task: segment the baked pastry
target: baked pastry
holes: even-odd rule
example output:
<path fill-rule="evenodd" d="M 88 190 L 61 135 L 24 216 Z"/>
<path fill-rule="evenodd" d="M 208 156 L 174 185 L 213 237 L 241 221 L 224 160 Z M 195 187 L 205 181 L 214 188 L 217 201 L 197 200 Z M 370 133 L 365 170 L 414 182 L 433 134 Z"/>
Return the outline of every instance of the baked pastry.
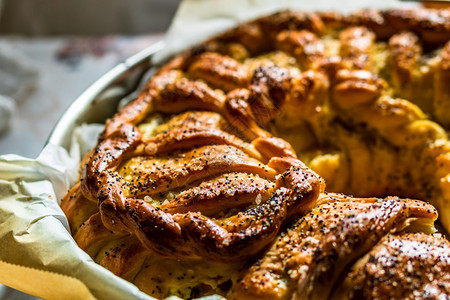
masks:
<path fill-rule="evenodd" d="M 436 297 L 449 294 L 449 243 L 440 235 L 432 235 L 437 214 L 433 206 L 424 202 L 385 196 L 392 195 L 429 201 L 439 210 L 441 224 L 450 229 L 450 144 L 446 133 L 449 92 L 446 82 L 449 77 L 450 41 L 450 12 L 443 10 L 391 10 L 387 11 L 361 11 L 349 16 L 327 13 L 282 12 L 244 24 L 177 56 L 157 71 L 136 99 L 108 120 L 97 145 L 84 159 L 80 181 L 66 195 L 61 205 L 67 216 L 76 242 L 97 262 L 156 297 L 175 295 L 186 298 L 217 293 L 232 298 L 278 298 L 377 297 L 414 295 L 415 284 L 410 284 L 411 275 L 401 276 L 408 256 L 402 256 L 399 265 L 391 267 L 398 286 L 394 289 L 367 284 L 373 274 L 366 270 L 367 255 L 387 259 L 401 252 L 403 246 L 394 241 L 419 241 L 433 250 L 414 260 L 428 267 L 417 272 L 431 283 L 422 290 Z M 328 191 L 352 194 L 362 198 L 325 193 L 324 177 Z M 371 260 L 373 270 L 380 269 L 380 262 Z"/>
<path fill-rule="evenodd" d="M 431 206 L 418 201 L 393 198 L 380 199 L 368 198 L 359 199 L 337 194 L 323 194 L 314 209 L 296 222 L 283 234 L 279 236 L 263 257 L 249 268 L 234 287 L 230 299 L 322 299 L 337 298 L 348 299 L 361 298 L 365 299 L 390 297 L 406 299 L 407 292 L 413 293 L 415 288 L 422 293 L 429 292 L 437 299 L 442 295 L 448 295 L 449 287 L 447 278 L 440 280 L 441 273 L 448 278 L 450 268 L 449 251 L 450 242 L 437 236 L 430 236 L 423 233 L 412 235 L 403 234 L 400 232 L 421 230 L 428 233 L 433 232 L 433 222 L 437 215 Z M 376 290 L 378 279 L 383 279 L 383 285 L 398 284 L 397 288 Z M 423 263 L 423 269 L 414 268 L 414 272 L 405 267 L 409 256 L 411 263 L 418 264 Z M 406 248 L 411 241 L 420 243 L 424 244 L 419 248 L 409 248 L 401 254 L 401 247 Z M 416 274 L 427 278 L 419 284 L 400 277 L 410 277 L 416 280 Z M 341 285 L 344 270 L 353 265 L 353 269 L 345 279 L 345 285 Z M 377 255 L 396 262 L 396 264 L 383 264 L 382 258 Z M 372 256 L 376 257 L 377 262 L 372 265 L 365 264 L 368 258 L 373 262 Z M 399 277 L 394 280 L 386 273 L 391 270 Z M 385 247 L 390 247 L 394 250 L 387 253 L 383 251 Z M 366 256 L 355 264 L 353 263 L 366 252 Z M 429 252 L 422 251 L 424 246 L 430 248 Z M 333 293 L 337 287 L 342 287 L 339 292 Z M 405 244 L 395 245 L 394 240 Z M 375 281 L 373 286 L 368 285 Z"/>
<path fill-rule="evenodd" d="M 444 239 L 430 235 L 415 233 L 405 233 L 400 235 L 387 235 L 368 253 L 362 258 L 357 261 L 332 298 L 336 299 L 377 298 L 407 299 L 428 298 L 447 298 L 450 290 L 449 282 L 450 258 L 448 241 Z"/>
<path fill-rule="evenodd" d="M 169 294 L 175 283 L 180 296 L 189 297 L 196 286 L 215 280 L 214 288 L 229 282 L 231 274 L 237 274 L 236 267 L 258 254 L 272 242 L 284 223 L 309 211 L 324 188 L 322 179 L 297 159 L 289 144 L 280 139 L 270 136 L 256 138 L 250 144 L 227 132 L 234 129 L 221 115 L 211 112 L 197 112 L 189 111 L 168 118 L 167 122 L 151 129 L 155 136 L 145 137 L 151 132 L 145 127 L 126 130 L 122 124 L 119 131 L 99 143 L 85 167 L 82 182 L 73 187 L 62 202 L 62 206 L 70 222 L 72 232 L 79 246 L 101 264 L 120 276 L 138 283 L 144 281 L 140 287 L 152 294 L 160 297 Z M 156 278 L 147 274 L 143 268 L 148 261 L 150 274 L 160 269 L 174 274 L 191 270 L 185 289 L 180 282 L 167 283 L 162 287 L 149 284 L 149 278 Z M 205 277 L 195 278 L 201 267 L 209 269 L 218 268 Z M 186 269 L 175 270 L 182 264 L 179 260 L 185 260 Z M 153 122 L 158 116 L 150 116 Z M 159 268 L 155 265 L 165 265 Z"/>

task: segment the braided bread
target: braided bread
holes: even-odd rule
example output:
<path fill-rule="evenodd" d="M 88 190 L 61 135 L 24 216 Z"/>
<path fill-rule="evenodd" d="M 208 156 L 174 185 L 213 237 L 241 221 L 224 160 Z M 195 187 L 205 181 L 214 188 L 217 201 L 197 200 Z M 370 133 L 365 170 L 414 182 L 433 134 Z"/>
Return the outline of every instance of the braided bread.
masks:
<path fill-rule="evenodd" d="M 156 298 L 174 295 L 186 298 L 218 293 L 233 299 L 266 298 L 299 298 L 312 299 L 356 297 L 372 298 L 417 296 L 417 291 L 436 298 L 450 294 L 450 245 L 441 235 L 432 235 L 438 209 L 443 227 L 450 230 L 450 144 L 446 131 L 450 125 L 448 80 L 450 72 L 450 13 L 445 10 L 399 10 L 379 11 L 365 10 L 347 16 L 331 13 L 282 12 L 244 24 L 177 56 L 157 71 L 136 99 L 108 120 L 96 146 L 85 158 L 80 181 L 65 196 L 61 205 L 67 215 L 75 242 L 97 262 Z M 387 286 L 373 280 L 385 267 L 381 262 L 399 256 L 399 263 L 390 266 Z M 415 252 L 402 253 L 411 243 L 423 245 L 431 251 L 417 258 Z M 411 260 L 425 267 L 405 274 L 402 269 Z M 327 191 L 351 194 L 360 198 L 325 192 L 325 181 Z M 431 203 L 393 197 L 387 195 L 425 200 Z M 395 286 L 388 284 L 390 278 L 395 278 Z"/>
<path fill-rule="evenodd" d="M 278 237 L 272 246 L 261 259 L 246 271 L 242 278 L 234 288 L 230 298 L 249 299 L 285 299 L 291 297 L 298 299 L 328 299 L 338 284 L 343 270 L 354 263 L 355 259 L 372 249 L 368 255 L 376 255 L 383 251 L 377 248 L 384 244 L 383 236 L 402 241 L 404 236 L 397 233 L 417 229 L 429 232 L 437 215 L 433 207 L 422 202 L 389 197 L 385 199 L 364 198 L 360 199 L 336 194 L 324 194 L 311 212 L 293 224 L 285 234 Z M 429 252 L 423 260 L 428 263 L 428 269 L 415 272 L 422 276 L 430 276 L 426 282 L 439 282 L 440 271 L 448 275 L 450 270 L 449 257 L 449 243 L 444 239 L 428 236 L 424 238 L 428 247 L 442 247 L 439 251 Z M 357 271 L 360 276 L 359 281 L 363 284 L 367 282 L 363 276 L 368 274 L 358 269 L 348 274 L 348 290 L 356 289 L 355 278 L 350 279 Z M 389 278 L 383 272 L 389 267 L 402 275 L 404 269 L 397 263 L 386 267 L 380 261 L 373 269 Z M 370 298 L 370 294 L 375 294 L 373 287 L 361 287 L 362 291 L 368 295 L 361 298 Z M 397 295 L 389 290 L 385 293 L 376 294 L 374 298 L 393 297 Z M 448 286 L 435 289 L 436 295 L 449 293 Z M 406 288 L 399 291 L 398 298 L 404 299 L 408 292 Z M 421 253 L 420 249 L 408 249 L 411 256 Z M 431 271 L 434 262 L 440 264 L 443 269 Z M 342 290 L 342 297 L 354 295 Z M 354 268 L 366 268 L 358 262 Z M 392 280 L 386 280 L 386 284 L 392 283 Z M 417 239 L 426 234 L 420 233 Z M 335 293 L 333 297 L 338 298 L 339 294 Z M 434 285 L 427 287 L 432 290 Z M 449 283 L 448 279 L 441 281 Z M 432 255 L 434 260 L 430 261 Z"/>

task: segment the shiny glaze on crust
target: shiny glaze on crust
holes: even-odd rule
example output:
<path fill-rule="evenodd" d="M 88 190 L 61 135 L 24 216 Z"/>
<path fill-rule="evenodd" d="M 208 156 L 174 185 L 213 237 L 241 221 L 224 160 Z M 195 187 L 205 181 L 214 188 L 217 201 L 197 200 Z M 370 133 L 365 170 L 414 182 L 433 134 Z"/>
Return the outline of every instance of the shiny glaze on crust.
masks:
<path fill-rule="evenodd" d="M 404 233 L 399 235 L 390 234 L 386 236 L 368 253 L 362 258 L 358 260 L 344 280 L 342 285 L 331 299 L 358 299 L 362 298 L 369 299 L 415 299 L 419 298 L 432 299 L 447 299 L 450 293 L 450 242 L 438 235 L 429 235 L 421 233 Z"/>
<path fill-rule="evenodd" d="M 346 16 L 329 13 L 282 12 L 250 22 L 178 55 L 157 72 L 134 101 L 108 121 L 97 146 L 84 159 L 82 181 L 69 192 L 62 203 L 76 241 L 94 260 L 152 295 L 163 298 L 174 293 L 183 298 L 216 293 L 237 298 L 262 297 L 326 298 L 331 295 L 355 260 L 364 255 L 392 234 L 408 230 L 432 232 L 436 214 L 433 207 L 423 202 L 398 198 L 364 199 L 323 193 L 324 181 L 307 166 L 326 176 L 329 191 L 343 191 L 360 196 L 384 196 L 391 194 L 428 200 L 440 210 L 442 222 L 448 227 L 450 198 L 450 143 L 444 129 L 428 117 L 446 126 L 447 87 L 449 37 L 448 12 L 432 10 L 402 11 L 375 11 L 365 10 Z M 299 251 L 280 252 L 272 246 L 299 230 L 303 233 L 289 239 Z M 280 269 L 288 285 L 284 291 L 274 276 Z M 422 269 L 420 276 L 434 277 L 434 270 Z M 439 259 L 431 255 L 423 258 L 423 263 Z M 444 286 L 448 277 L 442 276 L 437 283 Z M 441 238 L 435 238 L 427 244 L 440 243 Z M 264 274 L 254 271 L 267 261 L 263 265 Z M 401 264 L 392 271 L 402 274 Z M 314 224 L 312 228 L 302 227 L 304 222 Z M 371 284 L 368 293 L 380 288 Z M 295 149 L 306 164 L 299 162 Z M 247 268 L 255 259 L 259 259 L 253 267 Z M 410 288 L 406 281 L 404 295 Z M 393 250 L 386 259 L 398 253 Z M 174 271 L 177 262 L 183 266 Z M 397 279 L 408 281 L 408 275 Z"/>
<path fill-rule="evenodd" d="M 278 237 L 263 258 L 256 262 L 236 285 L 231 295 L 230 299 L 289 299 L 327 299 L 332 293 L 334 285 L 339 279 L 341 272 L 358 257 L 373 247 L 384 236 L 389 233 L 401 231 L 416 219 L 423 219 L 429 226 L 437 217 L 437 212 L 432 206 L 421 201 L 402 199 L 392 197 L 384 199 L 368 198 L 359 199 L 337 194 L 323 194 L 319 200 L 318 205 L 308 214 L 290 226 L 288 230 Z"/>
<path fill-rule="evenodd" d="M 212 110 L 233 118 L 235 107 L 224 104 L 229 99 L 201 82 L 181 78 L 175 70 L 165 70 L 156 75 L 135 102 L 119 113 L 107 124 L 102 141 L 98 145 L 84 171 L 81 189 L 86 198 L 98 201 L 100 215 L 105 227 L 114 232 L 134 233 L 147 248 L 160 255 L 177 259 L 202 257 L 214 260 L 241 260 L 253 256 L 264 248 L 273 238 L 287 219 L 295 214 L 305 212 L 314 205 L 315 200 L 323 189 L 323 183 L 319 177 L 297 160 L 290 145 L 267 134 L 254 140 L 252 146 L 219 129 L 204 128 L 200 126 L 188 127 L 184 124 L 149 139 L 143 139 L 140 131 L 133 123 L 141 120 L 152 106 L 153 111 L 164 113 L 195 109 Z M 275 181 L 276 189 L 266 201 L 233 216 L 214 220 L 195 210 L 171 214 L 168 208 L 163 209 L 146 202 L 143 197 L 162 193 L 188 185 L 208 177 L 220 175 L 225 172 L 245 172 Z M 253 120 L 252 116 L 244 112 L 239 115 L 240 119 Z M 128 183 L 124 179 L 129 175 L 138 176 Z M 250 90 L 259 91 L 260 84 L 252 80 L 256 86 Z M 267 97 L 274 97 L 278 93 L 269 91 Z M 261 98 L 266 89 L 254 94 Z M 258 79 L 271 78 L 263 73 Z M 240 132 L 246 137 L 246 128 Z M 116 173 L 118 167 L 122 170 Z"/>

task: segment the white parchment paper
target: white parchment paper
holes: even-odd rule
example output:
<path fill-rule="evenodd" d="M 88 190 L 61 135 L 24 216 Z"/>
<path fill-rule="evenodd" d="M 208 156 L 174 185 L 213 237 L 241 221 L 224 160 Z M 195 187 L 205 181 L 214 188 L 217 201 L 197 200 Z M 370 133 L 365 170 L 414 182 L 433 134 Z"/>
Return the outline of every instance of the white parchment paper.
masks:
<path fill-rule="evenodd" d="M 0 282 L 19 288 L 31 294 L 40 295 L 32 286 L 27 289 L 27 285 L 18 278 L 8 278 L 1 264 L 20 266 L 69 276 L 82 282 L 94 297 L 100 299 L 152 299 L 142 293 L 133 285 L 121 279 L 92 261 L 86 253 L 79 249 L 69 233 L 67 221 L 58 204 L 71 185 L 75 183 L 78 177 L 77 171 L 80 158 L 95 143 L 98 132 L 102 129 L 102 125 L 85 125 L 75 131 L 72 146 L 69 152 L 57 145 L 47 145 L 37 159 L 32 159 L 11 155 L 0 156 Z M 344 13 L 360 8 L 412 7 L 419 4 L 387 0 L 383 1 L 353 0 L 334 1 L 326 0 L 303 1 L 285 0 L 185 0 L 181 4 L 166 37 L 166 49 L 158 54 L 155 59 L 160 61 L 181 50 L 191 46 L 211 36 L 234 26 L 243 21 L 286 8 L 309 10 L 336 10 Z M 76 299 L 78 291 L 71 291 Z M 12 276 L 19 276 L 15 272 Z M 55 298 L 62 297 L 55 294 Z"/>

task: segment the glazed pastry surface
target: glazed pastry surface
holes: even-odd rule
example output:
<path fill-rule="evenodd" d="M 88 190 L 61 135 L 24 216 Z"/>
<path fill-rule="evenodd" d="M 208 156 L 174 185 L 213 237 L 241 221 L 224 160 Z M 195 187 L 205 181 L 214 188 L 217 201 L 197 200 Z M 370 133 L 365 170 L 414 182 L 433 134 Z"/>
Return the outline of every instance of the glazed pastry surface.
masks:
<path fill-rule="evenodd" d="M 328 299 L 331 295 L 346 268 L 352 265 L 356 259 L 374 247 L 385 236 L 402 232 L 409 227 L 420 226 L 423 231 L 433 232 L 433 223 L 438 215 L 432 206 L 419 201 L 391 197 L 383 199 L 367 198 L 354 198 L 338 194 L 323 194 L 317 206 L 309 213 L 290 226 L 286 232 L 278 237 L 265 255 L 250 268 L 234 288 L 230 298 L 241 299 L 259 299 L 263 298 L 274 299 Z M 448 267 L 448 257 L 443 254 L 450 249 L 447 240 L 435 238 L 446 247 L 437 255 L 431 253 L 426 255 L 425 261 L 437 258 Z M 403 273 L 402 265 L 396 265 L 391 268 L 398 273 Z M 353 286 L 356 280 L 349 280 L 348 285 Z M 428 238 L 428 243 L 432 248 L 432 238 Z"/>
<path fill-rule="evenodd" d="M 61 205 L 67 216 L 76 242 L 98 263 L 131 282 L 150 295 L 161 298 L 173 295 L 186 298 L 217 294 L 233 299 L 314 299 L 408 297 L 438 298 L 449 294 L 449 245 L 444 236 L 433 235 L 435 220 L 450 230 L 450 143 L 447 134 L 450 124 L 450 14 L 448 10 L 413 10 L 359 11 L 347 16 L 334 13 L 281 12 L 246 23 L 176 56 L 156 72 L 136 98 L 107 122 L 95 148 L 86 155 L 79 182 L 66 194 Z M 388 284 L 377 282 L 374 278 L 384 278 Z M 421 247 L 430 250 L 417 256 Z M 396 260 L 386 268 L 382 262 Z M 409 272 L 410 262 L 414 265 L 414 272 Z"/>

